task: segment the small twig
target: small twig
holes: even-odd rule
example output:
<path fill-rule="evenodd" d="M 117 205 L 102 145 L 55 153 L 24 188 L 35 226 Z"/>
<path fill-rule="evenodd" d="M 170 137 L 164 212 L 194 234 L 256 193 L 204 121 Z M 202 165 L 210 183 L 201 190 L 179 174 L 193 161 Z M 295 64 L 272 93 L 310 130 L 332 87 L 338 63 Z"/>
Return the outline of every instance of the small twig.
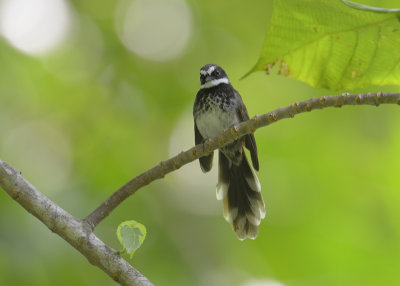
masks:
<path fill-rule="evenodd" d="M 317 98 L 312 98 L 306 101 L 296 102 L 291 105 L 285 107 L 281 107 L 275 110 L 265 114 L 257 116 L 226 131 L 218 137 L 208 140 L 204 147 L 200 144 L 167 160 L 162 162 L 156 166 L 131 180 L 114 193 L 89 215 L 84 220 L 94 228 L 118 206 L 122 202 L 142 187 L 158 179 L 188 163 L 208 154 L 214 150 L 220 148 L 244 135 L 254 132 L 258 128 L 269 125 L 280 120 L 287 118 L 292 118 L 297 114 L 311 111 L 317 109 L 322 109 L 328 107 L 340 107 L 344 105 L 373 105 L 378 106 L 381 104 L 400 104 L 400 93 L 389 93 L 377 92 L 379 93 L 353 94 L 344 94 L 336 96 L 325 96 Z"/>
<path fill-rule="evenodd" d="M 122 285 L 151 286 L 151 282 L 119 255 L 117 251 L 109 247 L 100 240 L 92 231 L 91 227 L 85 222 L 74 217 L 38 191 L 14 169 L 0 159 L 0 185 L 9 195 L 29 212 L 41 221 L 53 232 L 57 234 L 65 240 L 85 256 L 90 263 L 100 268 L 110 276 L 114 280 Z"/>

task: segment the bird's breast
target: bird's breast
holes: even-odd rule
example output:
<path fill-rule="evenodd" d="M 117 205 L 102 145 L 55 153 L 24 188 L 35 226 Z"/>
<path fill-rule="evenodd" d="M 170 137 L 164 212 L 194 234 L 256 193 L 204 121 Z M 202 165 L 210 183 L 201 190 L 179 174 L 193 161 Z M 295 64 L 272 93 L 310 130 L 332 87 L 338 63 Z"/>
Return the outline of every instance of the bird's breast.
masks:
<path fill-rule="evenodd" d="M 230 100 L 225 99 L 221 97 L 211 96 L 203 98 L 199 103 L 196 113 L 195 118 L 197 127 L 201 135 L 205 138 L 213 138 L 218 136 L 225 130 L 229 128 L 233 125 L 239 123 L 238 118 L 235 109 Z"/>

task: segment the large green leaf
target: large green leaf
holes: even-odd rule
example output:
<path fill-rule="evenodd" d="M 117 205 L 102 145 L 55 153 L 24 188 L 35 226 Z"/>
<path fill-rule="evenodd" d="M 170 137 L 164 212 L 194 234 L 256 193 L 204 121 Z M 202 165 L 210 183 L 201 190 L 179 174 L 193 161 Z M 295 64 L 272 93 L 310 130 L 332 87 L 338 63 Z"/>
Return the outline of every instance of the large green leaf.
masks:
<path fill-rule="evenodd" d="M 288 76 L 301 80 L 315 87 L 322 87 L 334 90 L 358 88 L 371 84 L 375 85 L 400 84 L 400 14 L 398 9 L 387 9 L 371 7 L 347 1 L 331 0 L 274 0 L 274 12 L 267 33 L 260 59 L 251 71 L 264 70 L 268 72 L 273 65 L 279 64 L 279 73 Z"/>

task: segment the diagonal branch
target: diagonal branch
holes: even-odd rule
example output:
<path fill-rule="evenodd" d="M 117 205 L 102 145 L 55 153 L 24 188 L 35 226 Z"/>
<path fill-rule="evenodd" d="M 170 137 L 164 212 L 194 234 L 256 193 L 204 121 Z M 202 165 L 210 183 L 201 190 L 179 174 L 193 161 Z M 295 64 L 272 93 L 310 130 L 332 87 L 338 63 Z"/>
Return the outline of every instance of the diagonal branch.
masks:
<path fill-rule="evenodd" d="M 227 130 L 218 137 L 206 141 L 204 146 L 198 145 L 167 160 L 162 162 L 156 166 L 131 180 L 114 193 L 107 199 L 95 210 L 85 218 L 85 221 L 94 228 L 117 207 L 117 206 L 143 186 L 147 185 L 155 180 L 162 178 L 167 174 L 180 168 L 180 167 L 208 154 L 216 149 L 220 148 L 244 135 L 255 132 L 258 128 L 269 125 L 282 119 L 291 118 L 298 114 L 328 107 L 340 107 L 344 105 L 373 105 L 378 106 L 381 104 L 400 104 L 400 93 L 389 93 L 377 92 L 379 93 L 355 94 L 350 94 L 346 93 L 338 96 L 325 96 L 317 98 L 312 98 L 306 101 L 296 102 L 291 105 L 285 107 L 281 107 L 265 114 L 256 116 L 247 121 L 233 127 Z"/>
<path fill-rule="evenodd" d="M 15 200 L 29 212 L 45 224 L 52 232 L 56 233 L 84 255 L 90 263 L 100 268 L 110 276 L 114 280 L 122 285 L 151 286 L 151 282 L 119 255 L 117 251 L 104 244 L 92 231 L 91 227 L 85 222 L 74 217 L 34 188 L 31 184 L 22 177 L 20 173 L 0 160 L 0 186 Z"/>
<path fill-rule="evenodd" d="M 0 160 L 0 185 L 8 194 L 28 211 L 40 220 L 51 230 L 60 236 L 85 256 L 89 262 L 100 268 L 121 285 L 133 285 L 148 286 L 153 285 L 144 276 L 119 256 L 118 252 L 105 245 L 92 231 L 105 217 L 123 201 L 142 187 L 158 179 L 188 163 L 193 161 L 237 139 L 246 134 L 252 133 L 259 128 L 273 123 L 285 118 L 291 118 L 298 114 L 328 107 L 340 107 L 344 105 L 363 105 L 400 104 L 400 93 L 384 93 L 380 92 L 373 94 L 345 94 L 337 96 L 327 96 L 294 103 L 288 106 L 279 108 L 271 112 L 262 115 L 256 116 L 249 120 L 227 130 L 218 137 L 207 140 L 204 145 L 198 145 L 163 162 L 133 179 L 114 193 L 84 220 L 77 219 L 50 200 L 38 191 L 15 170 Z"/>

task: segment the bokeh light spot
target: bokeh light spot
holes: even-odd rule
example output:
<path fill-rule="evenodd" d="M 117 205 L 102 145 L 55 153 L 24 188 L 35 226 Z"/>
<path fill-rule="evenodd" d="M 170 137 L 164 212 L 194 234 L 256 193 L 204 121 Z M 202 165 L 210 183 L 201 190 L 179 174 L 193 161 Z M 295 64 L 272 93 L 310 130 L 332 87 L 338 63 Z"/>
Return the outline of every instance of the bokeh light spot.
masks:
<path fill-rule="evenodd" d="M 173 186 L 168 194 L 169 198 L 173 197 L 172 201 L 184 211 L 198 215 L 220 215 L 222 212 L 222 203 L 216 199 L 216 190 L 218 163 L 218 154 L 214 151 L 214 166 L 211 171 L 206 174 L 202 172 L 198 161 L 188 164 L 176 172 L 172 172 L 171 176 L 166 177 L 166 181 Z M 175 156 L 180 152 L 194 146 L 194 135 L 193 124 L 192 109 L 190 106 L 182 115 L 180 119 L 177 123 L 171 135 L 169 143 L 169 157 Z"/>
<path fill-rule="evenodd" d="M 0 4 L 0 33 L 16 48 L 27 54 L 38 55 L 46 53 L 57 47 L 65 38 L 68 33 L 71 21 L 71 14 L 67 3 L 63 0 L 3 0 Z"/>
<path fill-rule="evenodd" d="M 164 61 L 173 59 L 181 56 L 188 44 L 192 30 L 192 14 L 190 9 L 186 2 L 182 0 L 173 0 L 169 1 L 159 0 L 141 0 L 127 1 L 122 0 L 119 4 L 116 15 L 117 31 L 121 41 L 132 52 L 143 58 L 156 61 Z"/>
<path fill-rule="evenodd" d="M 0 152 L 5 155 L 5 159 L 22 172 L 23 176 L 26 178 L 43 192 L 47 194 L 59 192 L 67 186 L 72 164 L 72 151 L 69 139 L 55 126 L 45 121 L 33 121 L 14 128 L 2 135 L 4 142 Z"/>

